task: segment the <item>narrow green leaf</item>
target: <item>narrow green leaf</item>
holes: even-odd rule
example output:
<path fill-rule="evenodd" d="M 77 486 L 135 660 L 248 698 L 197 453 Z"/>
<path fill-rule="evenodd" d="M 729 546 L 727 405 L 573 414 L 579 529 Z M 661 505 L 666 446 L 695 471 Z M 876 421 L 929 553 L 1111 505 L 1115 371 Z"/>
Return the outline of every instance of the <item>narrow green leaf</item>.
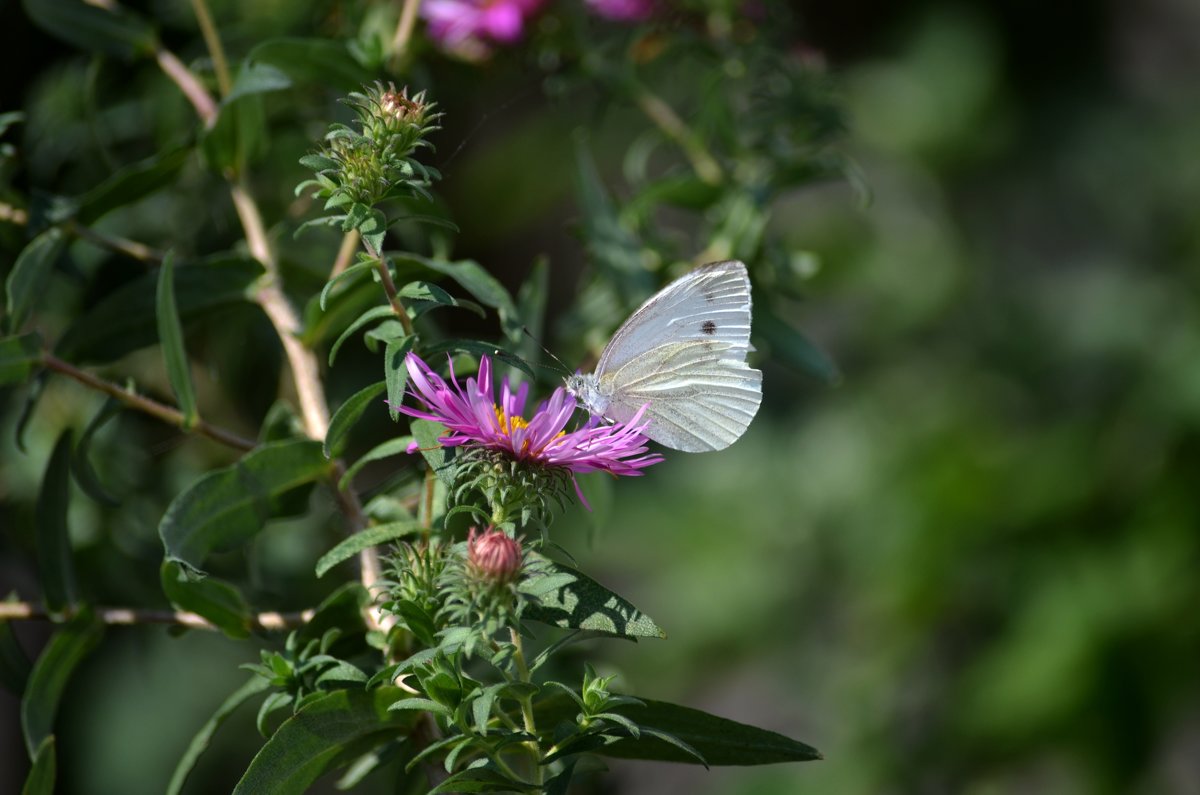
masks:
<path fill-rule="evenodd" d="M 408 452 L 408 447 L 414 441 L 412 436 L 402 436 L 385 441 L 368 452 L 351 465 L 339 481 L 338 488 L 344 490 L 351 484 L 354 477 L 365 465 L 374 461 Z"/>
<path fill-rule="evenodd" d="M 325 38 L 276 38 L 262 42 L 252 49 L 246 59 L 251 64 L 270 64 L 296 83 L 313 83 L 325 87 L 334 87 L 349 91 L 359 89 L 372 79 L 372 75 L 355 60 L 344 42 Z"/>
<path fill-rule="evenodd" d="M 199 418 L 186 350 L 184 345 L 182 328 L 175 298 L 173 272 L 173 256 L 169 252 L 160 267 L 157 290 L 156 313 L 159 338 L 165 361 L 168 378 L 184 418 L 182 427 L 186 430 L 194 426 Z"/>
<path fill-rule="evenodd" d="M 377 398 L 386 390 L 386 382 L 380 381 L 361 390 L 350 397 L 335 412 L 330 422 L 323 448 L 326 457 L 335 457 L 341 454 L 347 435 L 368 408 L 378 402 Z"/>
<path fill-rule="evenodd" d="M 513 779 L 497 770 L 487 767 L 477 767 L 461 771 L 450 776 L 433 789 L 427 795 L 435 795 L 439 793 L 515 792 L 542 792 L 541 786 Z"/>
<path fill-rule="evenodd" d="M 666 634 L 648 617 L 631 604 L 575 569 L 532 552 L 528 553 L 543 561 L 548 571 L 545 575 L 522 582 L 521 591 L 537 598 L 525 609 L 524 618 L 564 628 L 572 628 L 628 637 L 665 638 Z"/>
<path fill-rule="evenodd" d="M 0 339 L 0 385 L 22 382 L 28 379 L 39 365 L 41 358 L 41 337 L 36 331 Z"/>
<path fill-rule="evenodd" d="M 69 475 L 71 448 L 71 431 L 67 430 L 60 435 L 47 465 L 38 499 L 35 517 L 37 559 L 45 604 L 51 612 L 61 612 L 74 603 L 77 597 L 73 558 L 67 523 L 67 515 L 69 496 Z"/>
<path fill-rule="evenodd" d="M 6 280 L 6 308 L 8 329 L 13 332 L 19 331 L 37 301 L 43 298 L 55 264 L 65 249 L 66 237 L 59 227 L 51 227 L 38 235 L 23 248 Z"/>
<path fill-rule="evenodd" d="M 208 747 L 213 736 L 226 719 L 240 706 L 254 696 L 270 687 L 269 682 L 261 677 L 254 676 L 225 700 L 205 723 L 194 737 L 176 767 L 168 785 L 167 795 L 179 795 L 200 756 Z"/>
<path fill-rule="evenodd" d="M 436 713 L 448 717 L 452 715 L 451 710 L 444 705 L 426 698 L 412 697 L 400 699 L 394 702 L 389 706 L 389 710 L 396 711 L 423 711 Z"/>
<path fill-rule="evenodd" d="M 136 56 L 151 56 L 157 45 L 157 37 L 153 27 L 147 20 L 119 6 L 105 8 L 78 0 L 22 0 L 25 12 L 35 24 L 49 34 L 84 50 L 130 59 Z"/>
<path fill-rule="evenodd" d="M 390 305 L 372 307 L 363 313 L 345 328 L 331 347 L 329 355 L 328 364 L 332 367 L 341 346 L 355 333 L 370 323 L 395 316 Z"/>
<path fill-rule="evenodd" d="M 130 352 L 158 343 L 157 310 L 158 274 L 148 273 L 110 293 L 75 321 L 60 340 L 56 348 L 57 355 L 76 363 L 90 362 L 99 363 L 114 361 Z M 255 284 L 264 272 L 260 264 L 250 258 L 223 256 L 192 263 L 174 275 L 174 292 L 179 318 L 186 324 L 218 309 L 246 301 Z"/>
<path fill-rule="evenodd" d="M 423 257 L 406 253 L 394 254 L 394 261 L 412 263 L 431 271 L 450 277 L 482 304 L 498 310 L 507 317 L 515 316 L 516 312 L 512 297 L 502 283 L 484 269 L 479 263 L 472 260 L 450 261 L 440 259 Z"/>
<path fill-rule="evenodd" d="M 841 381 L 842 376 L 835 363 L 801 333 L 782 320 L 765 305 L 755 307 L 754 320 L 756 330 L 767 342 L 773 355 L 790 366 L 815 377 L 827 384 L 834 385 Z"/>
<path fill-rule="evenodd" d="M 56 742 L 55 737 L 52 733 L 43 740 L 32 758 L 32 766 L 22 789 L 22 795 L 53 795 L 55 790 L 56 770 Z"/>
<path fill-rule="evenodd" d="M 316 565 L 316 575 L 321 577 L 336 565 L 352 557 L 365 549 L 420 532 L 421 526 L 415 522 L 395 522 L 370 527 L 358 532 L 341 542 L 319 559 Z"/>
<path fill-rule="evenodd" d="M 387 403 L 390 417 L 395 422 L 399 417 L 399 406 L 403 403 L 408 377 L 408 372 L 405 362 L 406 356 L 413 349 L 415 338 L 410 336 L 402 339 L 389 341 L 385 347 L 384 360 L 385 382 L 387 390 Z"/>
<path fill-rule="evenodd" d="M 297 515 L 307 509 L 308 492 L 314 482 L 328 475 L 330 465 L 323 455 L 320 442 L 306 440 L 295 440 L 267 444 L 255 449 L 231 466 L 213 471 L 198 480 L 171 503 L 159 525 L 159 530 L 168 558 L 180 561 L 192 569 L 199 570 L 210 552 L 234 547 L 252 538 L 273 518 Z"/>
<path fill-rule="evenodd" d="M 173 606 L 180 610 L 194 612 L 211 622 L 231 638 L 240 639 L 249 637 L 251 625 L 251 611 L 238 589 L 233 585 L 213 576 L 201 576 L 192 573 L 177 561 L 164 560 L 160 568 L 160 580 L 164 593 Z"/>
<path fill-rule="evenodd" d="M 517 353 L 528 361 L 537 361 L 542 358 L 541 342 L 544 332 L 544 325 L 549 287 L 549 269 L 548 260 L 542 256 L 535 263 L 529 275 L 518 291 L 517 300 L 517 317 L 522 326 L 516 338 L 509 338 L 515 344 Z"/>
<path fill-rule="evenodd" d="M 89 611 L 83 611 L 55 633 L 34 665 L 21 704 L 21 721 L 27 749 L 32 759 L 45 739 L 51 735 L 59 703 L 74 669 L 99 641 L 103 634 L 104 626 L 94 619 Z"/>
<path fill-rule="evenodd" d="M 701 763 L 691 753 L 659 735 L 664 732 L 700 753 L 709 766 L 744 766 L 815 760 L 823 758 L 815 748 L 775 732 L 751 726 L 694 709 L 664 702 L 642 699 L 643 704 L 627 704 L 611 710 L 635 722 L 642 730 L 642 737 L 621 739 L 593 750 L 602 755 L 619 758 L 667 761 L 695 764 Z M 556 694 L 535 704 L 535 713 L 539 725 L 553 726 L 563 721 L 574 723 L 580 707 L 565 695 Z"/>
<path fill-rule="evenodd" d="M 365 242 L 371 245 L 374 251 L 378 252 L 382 250 L 387 231 L 387 218 L 379 209 L 373 209 L 363 218 L 352 226 L 357 229 Z"/>
<path fill-rule="evenodd" d="M 14 441 L 17 448 L 23 453 L 27 453 L 24 435 L 48 380 L 47 371 L 43 370 L 37 373 L 31 381 L 19 415 L 14 427 Z"/>
<path fill-rule="evenodd" d="M 370 273 L 375 267 L 376 261 L 372 260 L 362 261 L 348 267 L 330 279 L 324 286 L 320 295 L 320 308 L 325 311 L 330 291 L 337 285 L 349 279 L 355 280 Z"/>
<path fill-rule="evenodd" d="M 362 754 L 392 739 L 409 735 L 419 718 L 418 713 L 389 711 L 388 706 L 406 695 L 405 691 L 393 686 L 384 686 L 370 691 L 354 688 L 321 694 L 284 722 L 256 755 L 234 791 L 234 795 L 286 795 L 303 793 L 322 773 L 347 765 Z"/>
<path fill-rule="evenodd" d="M 145 160 L 128 165 L 120 169 L 79 198 L 75 219 L 81 224 L 90 225 L 111 211 L 136 202 L 172 184 L 192 153 L 190 147 L 180 147 L 159 153 Z"/>
<path fill-rule="evenodd" d="M 532 366 L 522 358 L 505 347 L 496 344 L 483 341 L 473 340 L 452 339 L 434 343 L 425 348 L 423 355 L 426 361 L 437 354 L 449 352 L 461 352 L 470 354 L 477 357 L 486 355 L 496 360 L 517 368 L 532 378 L 536 377 Z"/>
<path fill-rule="evenodd" d="M 20 696 L 24 691 L 31 669 L 31 664 L 15 635 L 10 621 L 0 621 L 0 683 L 15 695 Z"/>
<path fill-rule="evenodd" d="M 211 127 L 205 130 L 200 143 L 205 160 L 213 171 L 223 173 L 231 170 L 237 174 L 267 150 L 266 116 L 261 93 L 242 94 L 232 101 L 222 102 L 219 108 L 217 118 Z"/>
<path fill-rule="evenodd" d="M 119 500 L 104 487 L 91 462 L 89 451 L 94 434 L 106 423 L 121 412 L 125 406 L 115 397 L 109 397 L 96 415 L 89 423 L 75 448 L 71 461 L 71 469 L 77 484 L 90 496 L 99 503 L 110 506 L 119 505 Z"/>
<path fill-rule="evenodd" d="M 441 437 L 448 435 L 448 429 L 442 424 L 420 419 L 413 419 L 410 424 L 414 439 L 419 446 L 419 450 L 434 473 L 449 487 L 453 487 L 455 480 L 455 448 L 445 447 L 439 442 Z"/>
<path fill-rule="evenodd" d="M 281 70 L 269 64 L 263 63 L 252 63 L 246 62 L 238 71 L 230 92 L 224 99 L 224 103 L 230 104 L 244 97 L 287 89 L 293 85 L 292 80 Z"/>

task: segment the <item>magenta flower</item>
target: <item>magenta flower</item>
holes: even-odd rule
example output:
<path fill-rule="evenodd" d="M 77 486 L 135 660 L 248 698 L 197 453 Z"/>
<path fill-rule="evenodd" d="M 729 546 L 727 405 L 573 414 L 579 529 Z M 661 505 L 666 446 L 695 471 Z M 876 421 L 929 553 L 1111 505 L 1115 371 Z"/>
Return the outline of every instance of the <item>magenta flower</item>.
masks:
<path fill-rule="evenodd" d="M 585 4 L 590 11 L 598 16 L 617 22 L 639 22 L 651 18 L 658 4 L 653 0 L 584 0 Z"/>
<path fill-rule="evenodd" d="M 444 424 L 451 433 L 439 440 L 442 445 L 483 448 L 498 451 L 509 458 L 549 467 L 560 467 L 575 473 L 602 471 L 615 475 L 636 476 L 643 469 L 664 459 L 659 455 L 648 453 L 647 439 L 641 432 L 645 426 L 641 410 L 626 424 L 602 424 L 594 417 L 575 430 L 567 431 L 566 426 L 576 408 L 576 403 L 563 387 L 559 387 L 527 420 L 524 415 L 529 386 L 525 382 L 514 393 L 505 377 L 501 386 L 499 403 L 495 399 L 490 358 L 482 356 L 477 378 L 468 378 L 464 386 L 458 383 L 452 371 L 448 384 L 415 355 L 410 352 L 406 358 L 410 393 L 424 406 L 424 410 L 402 406 L 397 409 L 411 416 Z"/>
<path fill-rule="evenodd" d="M 421 5 L 421 12 L 427 23 L 429 36 L 442 48 L 472 58 L 482 57 L 490 52 L 490 44 L 510 44 L 520 39 L 527 22 L 542 4 L 543 0 L 426 0 Z"/>

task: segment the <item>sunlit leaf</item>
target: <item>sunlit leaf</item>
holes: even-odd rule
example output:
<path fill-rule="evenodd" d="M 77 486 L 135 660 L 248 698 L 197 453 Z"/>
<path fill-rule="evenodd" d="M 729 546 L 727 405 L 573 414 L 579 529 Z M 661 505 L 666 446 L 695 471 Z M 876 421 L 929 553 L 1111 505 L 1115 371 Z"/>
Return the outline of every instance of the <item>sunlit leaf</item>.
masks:
<path fill-rule="evenodd" d="M 385 381 L 387 392 L 387 404 L 390 416 L 393 421 L 397 420 L 399 416 L 399 408 L 403 401 L 408 379 L 408 370 L 405 364 L 407 354 L 412 350 L 414 343 L 414 338 L 410 336 L 402 339 L 389 341 L 385 346 L 384 359 Z"/>
<path fill-rule="evenodd" d="M 378 398 L 386 389 L 386 382 L 380 381 L 362 389 L 346 400 L 337 410 L 330 421 L 323 448 L 326 457 L 336 457 L 340 455 L 350 431 L 368 408 L 378 403 Z"/>
<path fill-rule="evenodd" d="M 547 573 L 539 577 L 534 577 L 522 583 L 522 591 L 535 598 L 524 611 L 524 618 L 564 628 L 572 628 L 628 637 L 665 638 L 666 634 L 648 617 L 627 601 L 613 593 L 577 570 L 530 552 L 529 555 L 539 558 L 546 567 Z"/>
<path fill-rule="evenodd" d="M 342 541 L 319 559 L 316 565 L 316 575 L 321 577 L 336 565 L 351 558 L 365 549 L 421 532 L 421 525 L 415 522 L 395 522 L 365 528 Z"/>
<path fill-rule="evenodd" d="M 410 424 L 413 436 L 419 447 L 420 452 L 434 473 L 448 486 L 453 487 L 455 480 L 455 448 L 443 446 L 440 441 L 441 437 L 448 435 L 448 429 L 442 424 L 420 419 L 413 419 Z"/>
<path fill-rule="evenodd" d="M 345 766 L 362 754 L 390 740 L 409 735 L 419 718 L 419 713 L 388 710 L 389 705 L 406 696 L 406 692 L 394 686 L 384 686 L 369 691 L 358 688 L 337 690 L 319 695 L 282 724 L 256 755 L 235 789 L 235 795 L 287 795 L 303 793 L 322 773 Z"/>
<path fill-rule="evenodd" d="M 164 593 L 173 606 L 180 610 L 196 613 L 210 622 L 232 638 L 238 639 L 250 636 L 251 612 L 240 592 L 234 585 L 209 575 L 199 575 L 191 572 L 177 561 L 164 560 L 160 568 L 160 580 Z"/>
<path fill-rule="evenodd" d="M 210 472 L 195 482 L 171 503 L 159 525 L 159 530 L 168 558 L 179 561 L 194 570 L 200 570 L 209 552 L 229 549 L 252 539 L 271 519 L 300 514 L 307 508 L 307 497 L 313 483 L 329 474 L 330 462 L 324 457 L 320 442 L 304 440 L 271 443 L 256 449 L 231 466 Z"/>

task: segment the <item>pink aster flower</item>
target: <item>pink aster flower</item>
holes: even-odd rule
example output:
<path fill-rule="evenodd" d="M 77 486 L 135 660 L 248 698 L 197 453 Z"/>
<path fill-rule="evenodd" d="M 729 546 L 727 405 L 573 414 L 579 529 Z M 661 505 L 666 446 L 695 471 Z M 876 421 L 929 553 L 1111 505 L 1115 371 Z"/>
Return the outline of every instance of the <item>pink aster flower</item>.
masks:
<path fill-rule="evenodd" d="M 502 382 L 499 401 L 495 399 L 490 358 L 481 357 L 478 376 L 460 385 L 452 371 L 448 382 L 435 373 L 416 355 L 409 353 L 406 358 L 410 393 L 423 405 L 423 409 L 400 406 L 399 410 L 411 416 L 444 424 L 450 433 L 439 440 L 442 445 L 492 449 L 516 460 L 549 467 L 560 467 L 575 473 L 602 471 L 615 475 L 636 476 L 645 468 L 664 459 L 659 455 L 648 453 L 647 438 L 640 433 L 645 427 L 640 410 L 628 423 L 609 425 L 592 418 L 576 429 L 568 431 L 566 427 L 576 408 L 575 400 L 561 386 L 526 419 L 525 414 L 529 385 L 524 382 L 514 393 L 506 377 Z"/>
<path fill-rule="evenodd" d="M 426 0 L 421 5 L 421 13 L 427 22 L 429 35 L 441 48 L 471 57 L 481 57 L 489 52 L 491 44 L 511 44 L 520 39 L 527 22 L 542 4 L 543 0 Z"/>
<path fill-rule="evenodd" d="M 591 12 L 606 19 L 619 22 L 639 22 L 651 18 L 657 6 L 656 0 L 584 0 L 584 3 Z"/>

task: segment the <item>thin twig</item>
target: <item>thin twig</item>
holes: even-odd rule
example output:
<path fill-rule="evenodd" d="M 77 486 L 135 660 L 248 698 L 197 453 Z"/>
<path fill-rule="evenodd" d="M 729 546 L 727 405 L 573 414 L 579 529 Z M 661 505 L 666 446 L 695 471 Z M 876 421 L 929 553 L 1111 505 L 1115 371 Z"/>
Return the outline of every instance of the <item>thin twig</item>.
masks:
<path fill-rule="evenodd" d="M 97 619 L 107 625 L 169 624 L 207 630 L 217 631 L 221 629 L 195 612 L 168 610 L 108 607 L 96 607 L 91 610 Z M 53 613 L 41 605 L 32 603 L 0 601 L 0 620 L 67 620 L 79 611 L 68 609 L 60 613 Z M 263 630 L 276 631 L 298 628 L 308 623 L 316 612 L 312 608 L 298 612 L 263 612 L 251 616 L 252 627 Z"/>
<path fill-rule="evenodd" d="M 185 96 L 191 103 L 206 128 L 211 128 L 216 120 L 218 109 L 216 102 L 208 91 L 195 75 L 171 51 L 159 48 L 156 53 L 156 59 L 164 73 L 175 82 Z"/>
<path fill-rule="evenodd" d="M 405 55 L 415 27 L 421 0 L 404 0 L 400 18 L 392 44 L 392 62 L 397 63 Z"/>
<path fill-rule="evenodd" d="M 236 449 L 248 451 L 256 446 L 256 442 L 198 418 L 189 428 L 185 415 L 175 408 L 127 390 L 119 385 L 100 378 L 78 368 L 46 352 L 41 361 L 49 369 L 64 374 L 89 387 L 114 397 L 126 405 L 155 417 L 182 430 L 194 432 Z"/>
<path fill-rule="evenodd" d="M 211 59 L 219 90 L 222 97 L 228 96 L 232 88 L 229 70 L 221 42 L 205 0 L 192 0 L 191 4 Z"/>
<path fill-rule="evenodd" d="M 97 231 L 71 220 L 62 226 L 64 231 L 78 238 L 110 251 L 128 256 L 139 261 L 156 265 L 160 265 L 165 257 L 165 252 L 151 247 L 139 242 Z"/>
<path fill-rule="evenodd" d="M 374 247 L 365 237 L 362 242 L 369 256 L 376 260 L 376 269 L 379 274 L 382 286 L 394 313 L 400 322 L 406 334 L 410 336 L 415 332 L 406 309 L 400 299 L 388 265 L 381 252 L 376 251 Z"/>

